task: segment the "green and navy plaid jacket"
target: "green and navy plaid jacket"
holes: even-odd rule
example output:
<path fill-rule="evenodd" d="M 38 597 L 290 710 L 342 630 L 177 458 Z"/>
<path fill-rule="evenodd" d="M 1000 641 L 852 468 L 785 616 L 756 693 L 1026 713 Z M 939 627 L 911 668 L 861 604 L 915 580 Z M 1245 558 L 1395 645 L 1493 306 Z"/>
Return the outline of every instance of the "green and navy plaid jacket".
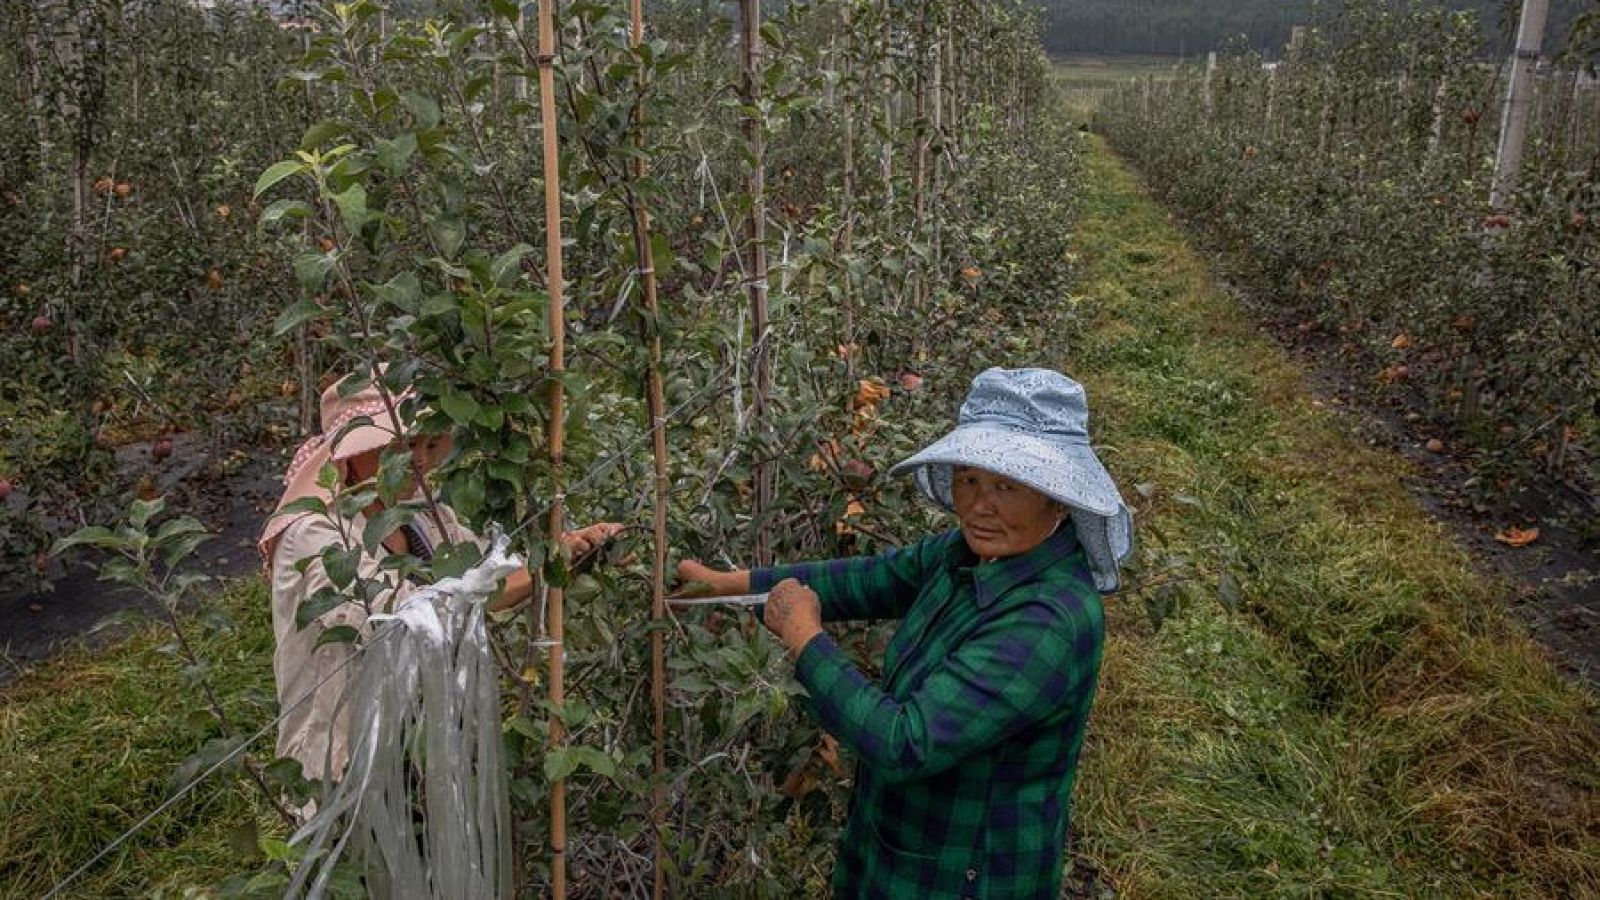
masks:
<path fill-rule="evenodd" d="M 1059 896 L 1071 789 L 1097 682 L 1103 642 L 1103 620 L 1098 592 L 1071 529 L 1064 529 L 1027 554 L 980 565 L 957 530 L 880 556 L 760 569 L 752 573 L 752 589 L 763 592 L 785 578 L 796 578 L 818 593 L 824 620 L 904 619 L 886 650 L 882 686 L 866 678 L 826 632 L 809 642 L 796 660 L 796 673 L 821 724 L 858 757 L 856 790 L 832 879 L 835 896 L 857 898 L 1055 898 Z"/>

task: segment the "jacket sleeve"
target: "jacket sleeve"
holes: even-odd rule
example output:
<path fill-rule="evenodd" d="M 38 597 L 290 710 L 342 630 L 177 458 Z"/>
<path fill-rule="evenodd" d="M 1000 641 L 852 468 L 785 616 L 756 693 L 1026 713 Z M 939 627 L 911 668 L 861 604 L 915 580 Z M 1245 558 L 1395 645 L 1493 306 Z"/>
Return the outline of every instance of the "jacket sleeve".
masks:
<path fill-rule="evenodd" d="M 756 569 L 751 574 L 751 590 L 758 593 L 765 592 L 784 579 L 794 578 L 817 593 L 824 621 L 901 619 L 917 597 L 929 570 L 942 562 L 953 540 L 959 540 L 959 532 L 949 532 L 877 556 L 847 558 Z"/>
<path fill-rule="evenodd" d="M 890 783 L 923 779 L 953 767 L 1052 716 L 1081 696 L 1093 666 L 1103 624 L 1090 610 L 1046 602 L 1028 602 L 983 626 L 945 658 L 906 702 L 898 702 L 861 673 L 826 632 L 805 645 L 796 663 L 796 677 L 810 694 L 813 709 L 822 726 Z"/>

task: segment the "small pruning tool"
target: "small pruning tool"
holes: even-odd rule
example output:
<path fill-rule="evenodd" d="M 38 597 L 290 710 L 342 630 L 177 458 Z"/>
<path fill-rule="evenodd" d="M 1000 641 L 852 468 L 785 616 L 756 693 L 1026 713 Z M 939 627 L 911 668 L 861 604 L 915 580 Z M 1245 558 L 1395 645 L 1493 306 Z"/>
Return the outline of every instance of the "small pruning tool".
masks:
<path fill-rule="evenodd" d="M 706 606 L 725 606 L 748 607 L 758 606 L 766 603 L 769 597 L 768 593 L 750 594 L 726 596 L 668 598 L 667 603 L 674 606 L 688 608 Z"/>

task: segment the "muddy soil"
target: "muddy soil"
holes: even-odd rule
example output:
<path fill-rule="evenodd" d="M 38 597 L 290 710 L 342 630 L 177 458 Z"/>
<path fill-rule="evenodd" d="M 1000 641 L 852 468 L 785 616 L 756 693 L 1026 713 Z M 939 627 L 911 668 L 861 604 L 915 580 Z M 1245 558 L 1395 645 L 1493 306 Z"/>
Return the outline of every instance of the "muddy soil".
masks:
<path fill-rule="evenodd" d="M 151 460 L 147 444 L 132 445 L 118 450 L 118 479 L 132 485 L 147 477 L 151 486 L 167 500 L 167 509 L 199 519 L 216 537 L 201 545 L 185 568 L 222 578 L 248 575 L 260 570 L 254 540 L 264 518 L 278 499 L 283 461 L 276 452 L 253 456 L 212 447 L 193 434 L 174 435 L 172 456 L 158 463 Z M 100 627 L 128 612 L 156 614 L 154 603 L 133 590 L 97 580 L 92 551 L 52 563 L 49 590 L 39 591 L 32 585 L 0 582 L 0 685 L 71 644 L 79 641 L 94 646 L 115 638 L 126 626 Z"/>

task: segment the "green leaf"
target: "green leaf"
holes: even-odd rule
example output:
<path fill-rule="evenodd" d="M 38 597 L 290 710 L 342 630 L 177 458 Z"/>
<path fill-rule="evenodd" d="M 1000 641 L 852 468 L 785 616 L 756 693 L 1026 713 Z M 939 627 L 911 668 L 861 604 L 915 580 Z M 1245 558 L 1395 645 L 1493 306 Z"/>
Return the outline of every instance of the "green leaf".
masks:
<path fill-rule="evenodd" d="M 164 510 L 165 504 L 164 498 L 158 498 L 151 501 L 135 500 L 130 507 L 129 520 L 130 526 L 137 530 L 143 530 L 149 522 L 151 518 L 159 514 Z"/>
<path fill-rule="evenodd" d="M 425 130 L 437 127 L 441 119 L 441 111 L 438 103 L 430 97 L 417 92 L 406 92 L 402 97 L 402 101 L 406 108 L 415 118 L 420 128 Z"/>
<path fill-rule="evenodd" d="M 362 541 L 368 553 L 377 555 L 379 546 L 383 540 L 402 526 L 411 522 L 414 517 L 412 510 L 402 507 L 387 507 L 367 519 L 363 532 Z"/>
<path fill-rule="evenodd" d="M 341 193 L 333 195 L 332 199 L 338 207 L 346 227 L 352 233 L 358 233 L 368 220 L 367 195 L 365 188 L 357 182 Z"/>
<path fill-rule="evenodd" d="M 297 302 L 280 314 L 274 325 L 274 337 L 282 337 L 305 323 L 327 315 L 329 311 L 315 300 L 308 298 Z"/>
<path fill-rule="evenodd" d="M 263 172 L 256 183 L 254 190 L 254 197 L 259 198 L 263 193 L 282 180 L 307 171 L 306 163 L 296 160 L 287 160 L 276 163 Z"/>
<path fill-rule="evenodd" d="M 334 253 L 308 252 L 297 255 L 293 261 L 297 279 L 302 289 L 310 295 L 320 292 L 329 274 L 335 266 L 337 258 Z"/>
<path fill-rule="evenodd" d="M 446 388 L 439 400 L 441 409 L 457 424 L 462 425 L 470 424 L 480 408 L 478 402 L 470 396 L 453 388 Z"/>
<path fill-rule="evenodd" d="M 345 643 L 353 644 L 359 640 L 360 635 L 358 629 L 349 625 L 337 625 L 327 629 L 319 635 L 314 645 L 314 650 L 328 644 Z"/>
<path fill-rule="evenodd" d="M 484 506 L 486 492 L 483 475 L 477 473 L 462 471 L 453 475 L 448 482 L 447 497 L 451 506 L 459 515 L 468 520 L 474 520 Z"/>
<path fill-rule="evenodd" d="M 103 526 L 88 526 L 70 535 L 57 540 L 50 550 L 51 555 L 57 555 L 74 546 L 87 545 L 105 548 L 113 548 L 121 546 L 124 542 L 114 532 Z"/>
<path fill-rule="evenodd" d="M 457 577 L 463 574 L 482 558 L 482 550 L 471 541 L 453 544 L 448 544 L 436 549 L 432 565 L 433 574 L 439 578 Z"/>
<path fill-rule="evenodd" d="M 308 127 L 300 140 L 299 149 L 307 151 L 315 150 L 332 139 L 347 133 L 348 129 L 345 125 L 339 122 L 330 120 L 324 120 L 315 123 Z"/>
<path fill-rule="evenodd" d="M 615 761 L 602 751 L 596 748 L 581 746 L 556 747 L 547 751 L 545 763 L 545 774 L 551 782 L 565 779 L 580 768 L 586 768 L 608 778 L 614 778 L 618 773 Z"/>
<path fill-rule="evenodd" d="M 392 139 L 377 142 L 374 151 L 375 160 L 392 176 L 397 177 L 405 172 L 410 159 L 419 147 L 416 134 L 407 132 Z"/>
<path fill-rule="evenodd" d="M 258 227 L 273 225 L 286 218 L 295 219 L 309 218 L 313 213 L 312 207 L 306 201 L 285 198 L 274 201 L 264 210 L 258 220 Z"/>
<path fill-rule="evenodd" d="M 380 500 L 387 504 L 393 504 L 400 498 L 410 483 L 412 455 L 409 451 L 396 451 L 390 450 L 383 454 L 377 477 L 377 489 Z"/>
<path fill-rule="evenodd" d="M 187 531 L 163 539 L 158 536 L 157 547 L 164 562 L 169 568 L 177 565 L 191 554 L 202 544 L 214 537 L 195 522 L 197 530 Z"/>
<path fill-rule="evenodd" d="M 491 268 L 491 280 L 496 286 L 507 287 L 514 281 L 520 269 L 521 260 L 534 250 L 529 244 L 519 243 L 497 257 L 494 261 Z"/>
<path fill-rule="evenodd" d="M 360 548 L 347 549 L 340 547 L 330 547 L 321 554 L 325 571 L 333 585 L 340 590 L 348 589 L 357 576 L 361 553 Z"/>
<path fill-rule="evenodd" d="M 307 598 L 299 603 L 295 611 L 296 629 L 302 629 L 328 612 L 350 601 L 334 588 L 324 586 Z"/>

